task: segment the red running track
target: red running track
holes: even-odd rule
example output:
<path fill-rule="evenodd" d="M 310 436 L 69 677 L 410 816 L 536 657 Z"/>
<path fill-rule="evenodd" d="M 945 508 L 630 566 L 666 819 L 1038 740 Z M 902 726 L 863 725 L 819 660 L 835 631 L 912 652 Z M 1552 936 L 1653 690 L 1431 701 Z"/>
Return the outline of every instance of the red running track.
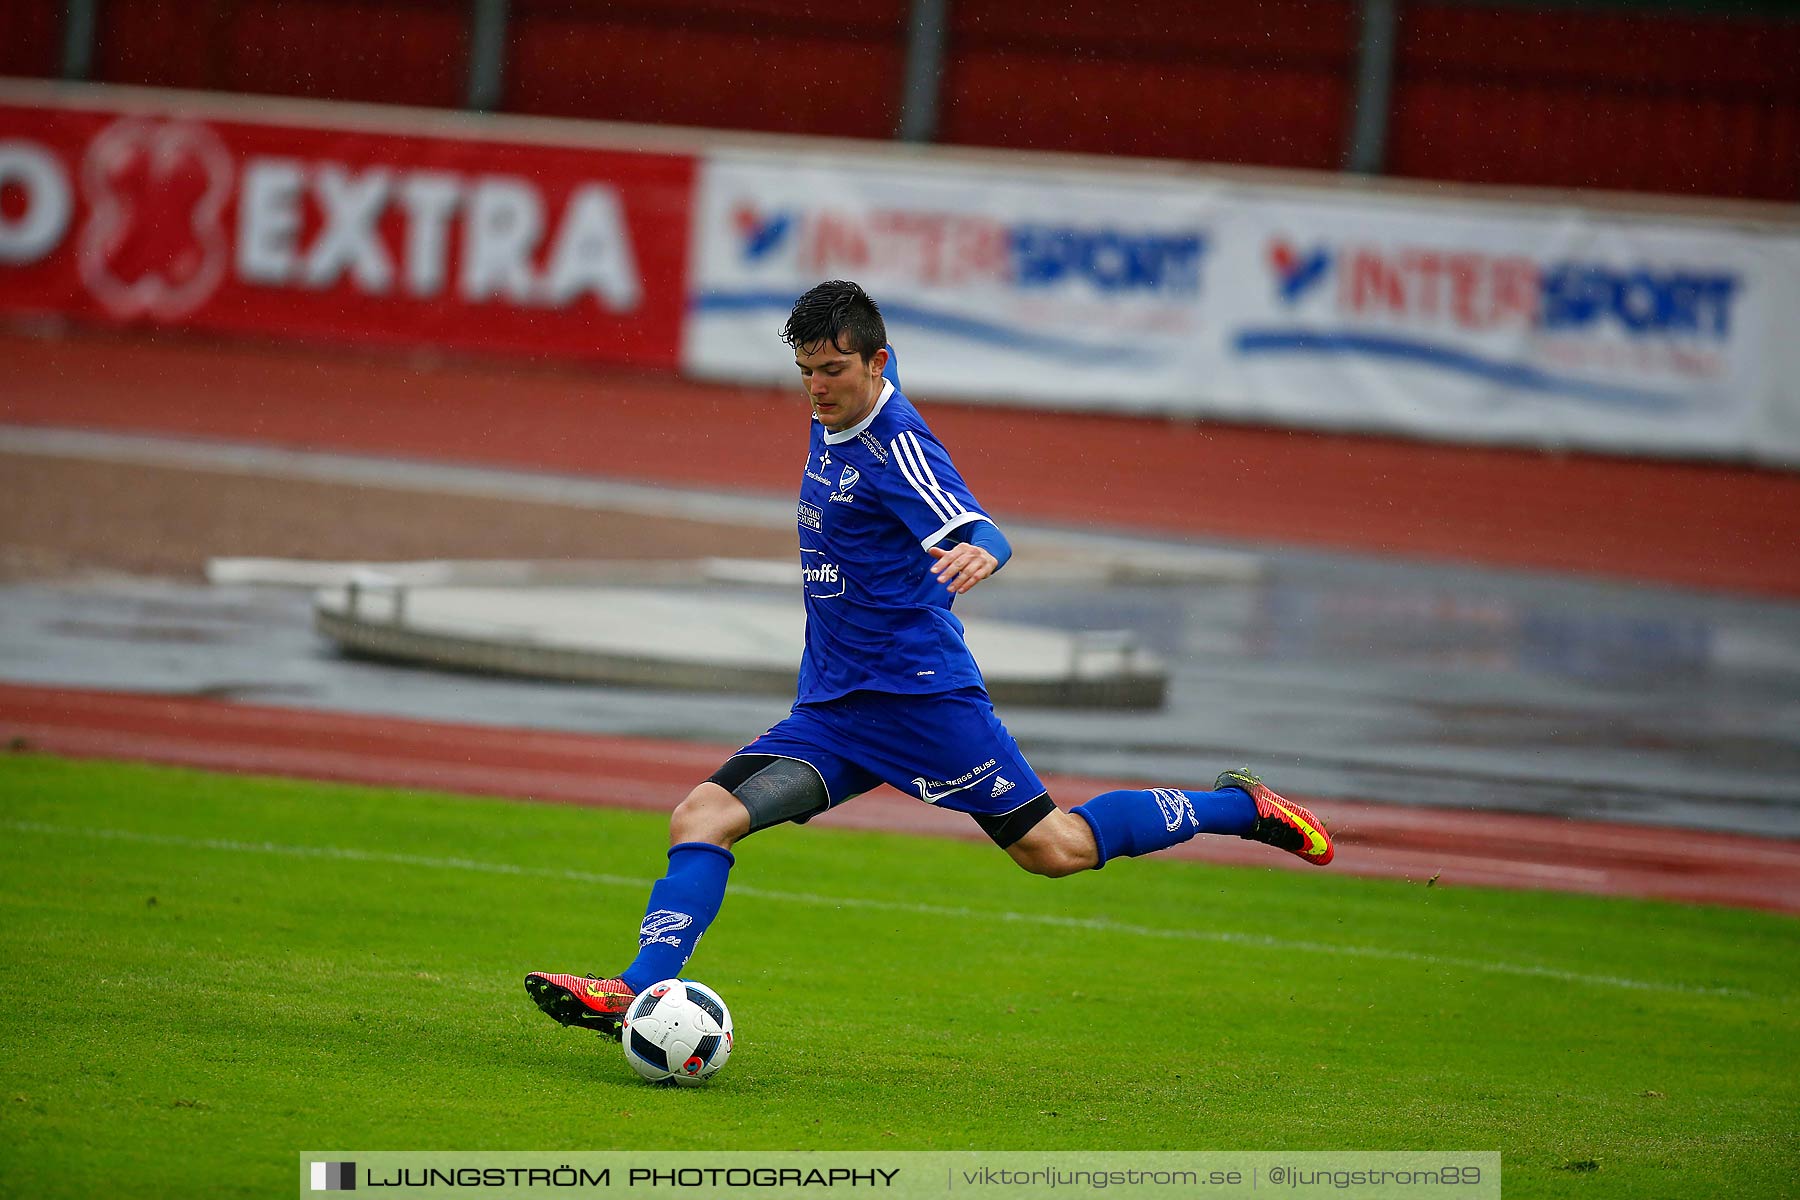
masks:
<path fill-rule="evenodd" d="M 1781 596 L 1800 596 L 1800 472 L 1428 444 L 1395 439 L 928 403 L 928 413 L 978 493 L 996 513 L 1040 520 L 1554 570 Z M 799 393 L 696 385 L 672 375 L 455 363 L 177 338 L 99 334 L 40 339 L 0 329 L 0 423 L 138 431 L 791 494 L 800 464 L 805 418 Z"/>
<path fill-rule="evenodd" d="M 736 747 L 454 724 L 256 706 L 201 699 L 0 685 L 0 744 L 80 758 L 128 759 L 209 769 L 522 798 L 537 801 L 666 811 Z M 1340 847 L 1330 871 L 1459 886 L 1531 888 L 1709 903 L 1800 913 L 1800 842 L 1518 815 L 1396 807 L 1299 798 L 1326 819 Z M 815 824 L 983 839 L 973 823 L 884 788 L 853 801 Z M 1169 853 L 1180 858 L 1278 869 L 1313 870 L 1290 857 L 1240 840 L 1202 837 Z M 1066 805 L 1121 784 L 1054 775 L 1046 781 Z"/>

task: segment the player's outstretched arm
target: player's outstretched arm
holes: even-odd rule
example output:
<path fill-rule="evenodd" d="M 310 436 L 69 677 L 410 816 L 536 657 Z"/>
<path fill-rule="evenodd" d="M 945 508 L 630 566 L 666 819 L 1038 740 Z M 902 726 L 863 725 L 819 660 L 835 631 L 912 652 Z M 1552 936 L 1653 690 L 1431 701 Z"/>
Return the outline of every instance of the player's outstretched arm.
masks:
<path fill-rule="evenodd" d="M 928 551 L 937 561 L 932 573 L 954 594 L 963 594 L 998 570 L 998 561 L 992 553 L 970 543 L 963 543 L 949 550 L 931 546 Z"/>
<path fill-rule="evenodd" d="M 954 594 L 963 594 L 998 571 L 1010 559 L 1012 551 L 1010 544 L 998 528 L 990 522 L 982 521 L 977 524 L 970 538 L 950 548 L 931 547 L 927 550 L 936 561 L 932 569 L 934 576 Z"/>

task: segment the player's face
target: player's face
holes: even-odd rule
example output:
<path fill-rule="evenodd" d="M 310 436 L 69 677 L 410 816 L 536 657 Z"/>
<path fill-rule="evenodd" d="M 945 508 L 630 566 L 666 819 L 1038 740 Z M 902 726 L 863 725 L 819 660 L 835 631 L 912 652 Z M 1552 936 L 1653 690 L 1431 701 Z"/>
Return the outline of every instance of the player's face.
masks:
<path fill-rule="evenodd" d="M 853 351 L 844 351 L 828 341 L 797 348 L 795 360 L 814 413 L 827 429 L 836 432 L 855 426 L 871 411 L 882 390 L 881 372 L 886 360 L 886 349 L 877 352 L 867 361 Z"/>

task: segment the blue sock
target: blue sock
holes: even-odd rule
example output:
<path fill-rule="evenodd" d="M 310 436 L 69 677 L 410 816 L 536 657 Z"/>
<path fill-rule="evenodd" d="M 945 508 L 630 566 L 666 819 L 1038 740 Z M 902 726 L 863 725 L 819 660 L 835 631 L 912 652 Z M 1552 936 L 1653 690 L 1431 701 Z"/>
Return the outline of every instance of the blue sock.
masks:
<path fill-rule="evenodd" d="M 1186 841 L 1200 833 L 1243 835 L 1249 833 L 1257 817 L 1255 802 L 1242 789 L 1230 788 L 1208 792 L 1193 792 L 1159 788 L 1146 790 L 1120 790 L 1104 793 L 1071 810 L 1091 826 L 1099 849 L 1100 867 L 1112 858 L 1148 854 Z"/>
<path fill-rule="evenodd" d="M 734 856 L 725 848 L 704 842 L 685 842 L 670 848 L 668 873 L 651 888 L 646 916 L 640 932 L 640 951 L 620 977 L 637 992 L 663 979 L 678 977 L 693 953 L 697 942 L 719 913 Z"/>

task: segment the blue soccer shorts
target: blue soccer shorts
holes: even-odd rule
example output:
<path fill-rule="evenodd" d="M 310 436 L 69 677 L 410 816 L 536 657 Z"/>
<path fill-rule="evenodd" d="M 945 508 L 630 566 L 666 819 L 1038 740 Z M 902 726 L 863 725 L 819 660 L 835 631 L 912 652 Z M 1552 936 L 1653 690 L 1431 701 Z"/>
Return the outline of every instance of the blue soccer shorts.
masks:
<path fill-rule="evenodd" d="M 929 804 L 969 814 L 1003 847 L 1017 840 L 1053 808 L 1045 787 L 996 713 L 984 688 L 970 687 L 941 693 L 901 694 L 860 691 L 827 702 L 796 704 L 789 716 L 740 750 L 713 780 L 736 792 L 733 782 L 743 776 L 731 764 L 757 762 L 756 755 L 803 762 L 816 772 L 825 794 L 823 806 L 792 819 L 805 820 L 884 783 Z"/>

